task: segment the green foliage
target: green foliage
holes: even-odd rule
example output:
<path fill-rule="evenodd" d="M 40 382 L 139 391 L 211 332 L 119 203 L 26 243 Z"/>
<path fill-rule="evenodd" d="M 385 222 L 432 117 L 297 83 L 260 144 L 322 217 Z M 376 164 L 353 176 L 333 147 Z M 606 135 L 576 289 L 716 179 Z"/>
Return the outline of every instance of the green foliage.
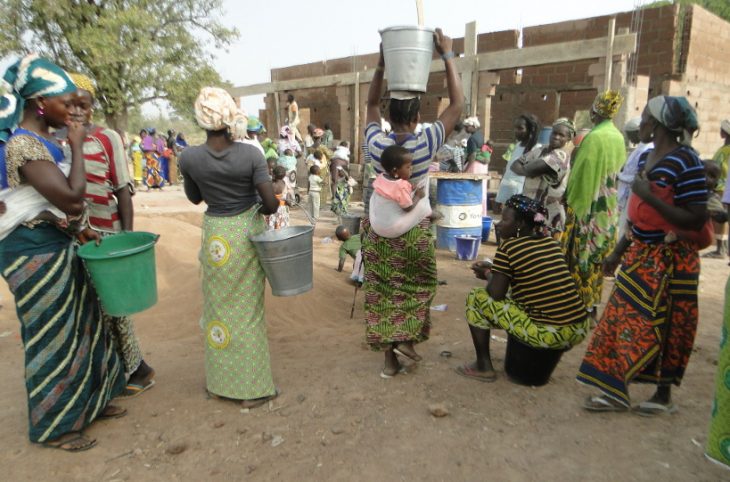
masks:
<path fill-rule="evenodd" d="M 120 130 L 125 128 L 130 110 L 152 100 L 165 99 L 182 116 L 190 115 L 195 95 L 203 84 L 222 84 L 220 76 L 211 66 L 214 51 L 228 46 L 238 35 L 238 30 L 224 27 L 216 18 L 222 13 L 220 0 L 1 0 L 0 5 L 0 56 L 36 51 L 52 59 L 68 70 L 84 72 L 95 80 L 97 85 L 97 98 L 109 125 Z"/>
<path fill-rule="evenodd" d="M 724 19 L 730 21 L 730 1 L 726 0 L 659 0 L 645 5 L 644 8 L 653 8 L 672 4 L 689 5 L 693 4 L 698 5 Z"/>

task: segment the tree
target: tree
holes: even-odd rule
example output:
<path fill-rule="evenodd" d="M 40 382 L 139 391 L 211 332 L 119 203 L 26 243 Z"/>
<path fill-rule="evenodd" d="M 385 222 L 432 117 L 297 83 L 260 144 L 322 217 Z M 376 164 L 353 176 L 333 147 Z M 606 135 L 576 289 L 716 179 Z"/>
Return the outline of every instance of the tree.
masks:
<path fill-rule="evenodd" d="M 126 130 L 129 111 L 151 100 L 166 99 L 181 116 L 192 113 L 192 102 L 203 84 L 222 84 L 220 76 L 211 65 L 215 50 L 225 48 L 239 35 L 237 29 L 224 27 L 217 19 L 222 12 L 220 0 L 3 0 L 0 4 L 0 55 L 23 54 L 34 51 L 50 58 L 69 71 L 83 72 L 93 78 L 97 85 L 97 98 L 109 126 L 120 131 Z"/>
<path fill-rule="evenodd" d="M 644 8 L 650 8 L 673 4 L 687 5 L 694 4 L 698 5 L 720 17 L 730 22 L 730 2 L 727 0 L 660 0 L 651 3 L 644 6 Z"/>

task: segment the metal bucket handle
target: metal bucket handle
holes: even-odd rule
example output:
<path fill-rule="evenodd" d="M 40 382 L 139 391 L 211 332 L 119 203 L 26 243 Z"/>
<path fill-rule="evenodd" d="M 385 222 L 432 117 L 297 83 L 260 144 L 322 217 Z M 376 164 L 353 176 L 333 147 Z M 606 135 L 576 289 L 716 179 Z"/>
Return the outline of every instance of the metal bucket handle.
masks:
<path fill-rule="evenodd" d="M 316 226 L 316 222 L 307 211 L 307 209 L 299 203 L 290 203 L 291 206 L 300 208 L 303 211 L 309 222 L 313 227 Z M 257 204 L 255 208 L 257 213 L 262 207 L 264 206 L 261 204 Z"/>

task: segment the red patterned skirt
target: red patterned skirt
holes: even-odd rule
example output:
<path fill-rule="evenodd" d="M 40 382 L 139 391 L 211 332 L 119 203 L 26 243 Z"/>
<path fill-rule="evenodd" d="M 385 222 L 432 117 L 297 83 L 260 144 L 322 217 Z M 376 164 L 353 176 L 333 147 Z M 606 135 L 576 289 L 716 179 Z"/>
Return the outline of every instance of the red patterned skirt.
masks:
<path fill-rule="evenodd" d="M 670 244 L 646 244 L 635 240 L 624 256 L 614 288 L 601 319 L 592 336 L 577 377 L 579 381 L 596 387 L 617 401 L 630 405 L 628 386 L 631 381 L 667 385 L 672 384 L 679 385 L 684 374 L 692 350 L 698 322 L 698 284 L 700 268 L 699 258 L 696 248 L 688 242 L 678 242 Z"/>

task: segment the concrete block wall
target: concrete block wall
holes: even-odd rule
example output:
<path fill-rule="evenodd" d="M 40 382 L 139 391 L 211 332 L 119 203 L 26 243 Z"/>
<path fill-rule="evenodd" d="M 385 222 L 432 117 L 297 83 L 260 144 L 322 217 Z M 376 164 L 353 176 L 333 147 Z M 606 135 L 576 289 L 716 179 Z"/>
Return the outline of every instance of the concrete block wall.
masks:
<path fill-rule="evenodd" d="M 691 27 L 684 74 L 681 80 L 667 83 L 668 94 L 686 96 L 698 112 L 700 127 L 699 135 L 693 142 L 693 146 L 706 158 L 711 158 L 723 142 L 719 134 L 721 120 L 730 118 L 730 85 L 727 74 L 730 70 L 730 58 L 727 47 L 730 43 L 730 24 L 700 7 L 693 5 L 687 9 Z"/>

